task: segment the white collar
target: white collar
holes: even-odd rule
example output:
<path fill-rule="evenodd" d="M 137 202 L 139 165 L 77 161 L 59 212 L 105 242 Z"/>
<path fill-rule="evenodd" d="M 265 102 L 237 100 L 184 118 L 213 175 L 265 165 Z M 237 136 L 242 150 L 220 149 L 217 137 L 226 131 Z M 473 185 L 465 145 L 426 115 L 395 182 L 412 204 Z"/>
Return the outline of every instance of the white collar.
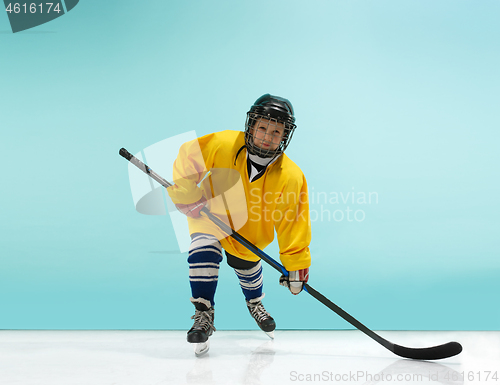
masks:
<path fill-rule="evenodd" d="M 280 156 L 273 158 L 263 158 L 256 155 L 254 155 L 247 153 L 248 157 L 250 161 L 250 173 L 249 178 L 250 182 L 253 182 L 258 176 L 263 174 L 266 171 L 268 166 L 276 161 L 279 157 Z M 259 172 L 257 169 L 252 163 L 254 163 L 265 167 Z"/>
<path fill-rule="evenodd" d="M 262 166 L 267 166 L 275 162 L 279 157 L 269 158 L 264 158 L 257 156 L 259 155 L 254 155 L 247 153 L 249 159 L 253 162 Z"/>

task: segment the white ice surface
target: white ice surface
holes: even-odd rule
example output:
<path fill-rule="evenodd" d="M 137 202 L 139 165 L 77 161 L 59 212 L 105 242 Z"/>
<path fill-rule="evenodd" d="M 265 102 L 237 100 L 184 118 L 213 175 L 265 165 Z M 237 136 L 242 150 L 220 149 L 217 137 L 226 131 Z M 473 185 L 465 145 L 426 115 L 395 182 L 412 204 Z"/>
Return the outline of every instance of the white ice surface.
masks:
<path fill-rule="evenodd" d="M 212 336 L 210 351 L 202 358 L 195 357 L 192 347 L 185 340 L 185 331 L 0 331 L 0 385 L 20 385 L 43 384 L 57 385 L 82 384 L 155 384 L 324 384 L 343 383 L 366 384 L 384 383 L 419 384 L 425 383 L 457 385 L 471 383 L 500 385 L 500 332 L 379 332 L 383 337 L 395 343 L 411 347 L 425 347 L 452 341 L 459 341 L 465 349 L 459 356 L 434 362 L 416 361 L 401 359 L 358 331 L 276 331 L 274 342 L 261 331 L 218 331 Z M 497 380 L 492 379 L 497 371 Z M 466 376 L 462 381 L 462 371 Z"/>

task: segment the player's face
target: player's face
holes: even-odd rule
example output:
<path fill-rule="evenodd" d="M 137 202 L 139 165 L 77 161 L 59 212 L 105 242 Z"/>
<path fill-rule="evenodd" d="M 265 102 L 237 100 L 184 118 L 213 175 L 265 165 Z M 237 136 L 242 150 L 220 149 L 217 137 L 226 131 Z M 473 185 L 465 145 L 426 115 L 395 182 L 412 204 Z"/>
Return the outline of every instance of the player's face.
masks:
<path fill-rule="evenodd" d="M 259 119 L 255 125 L 252 129 L 251 132 L 254 138 L 254 144 L 259 147 L 265 150 L 269 150 L 273 151 L 278 148 L 282 139 L 285 128 L 284 124 L 276 121 L 265 119 Z"/>

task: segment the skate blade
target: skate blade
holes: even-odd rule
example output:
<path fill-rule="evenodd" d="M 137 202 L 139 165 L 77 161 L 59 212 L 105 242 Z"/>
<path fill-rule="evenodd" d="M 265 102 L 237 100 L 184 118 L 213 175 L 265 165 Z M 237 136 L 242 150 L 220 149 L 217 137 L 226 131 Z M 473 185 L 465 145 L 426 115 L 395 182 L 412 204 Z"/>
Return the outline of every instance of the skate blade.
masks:
<path fill-rule="evenodd" d="M 203 355 L 208 352 L 209 348 L 209 341 L 202 343 L 198 343 L 194 344 L 194 351 L 196 356 L 198 357 Z"/>
<path fill-rule="evenodd" d="M 265 332 L 273 341 L 274 339 L 274 331 L 270 331 L 272 332 Z"/>

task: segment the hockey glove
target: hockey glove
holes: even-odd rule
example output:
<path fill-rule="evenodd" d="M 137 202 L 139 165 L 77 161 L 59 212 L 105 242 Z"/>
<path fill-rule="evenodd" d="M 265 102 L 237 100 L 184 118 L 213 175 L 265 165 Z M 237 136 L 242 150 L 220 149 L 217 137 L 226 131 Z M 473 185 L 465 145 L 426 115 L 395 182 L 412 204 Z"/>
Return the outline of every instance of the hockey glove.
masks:
<path fill-rule="evenodd" d="M 176 208 L 181 212 L 186 215 L 186 216 L 195 218 L 200 216 L 200 211 L 206 206 L 207 202 L 206 198 L 202 195 L 201 199 L 196 202 L 189 204 L 176 204 Z"/>
<path fill-rule="evenodd" d="M 280 278 L 280 285 L 287 287 L 291 293 L 295 295 L 299 294 L 302 290 L 305 283 L 307 283 L 309 276 L 309 268 L 305 268 L 307 269 L 303 269 L 295 271 L 290 271 L 288 277 L 283 274 Z"/>

